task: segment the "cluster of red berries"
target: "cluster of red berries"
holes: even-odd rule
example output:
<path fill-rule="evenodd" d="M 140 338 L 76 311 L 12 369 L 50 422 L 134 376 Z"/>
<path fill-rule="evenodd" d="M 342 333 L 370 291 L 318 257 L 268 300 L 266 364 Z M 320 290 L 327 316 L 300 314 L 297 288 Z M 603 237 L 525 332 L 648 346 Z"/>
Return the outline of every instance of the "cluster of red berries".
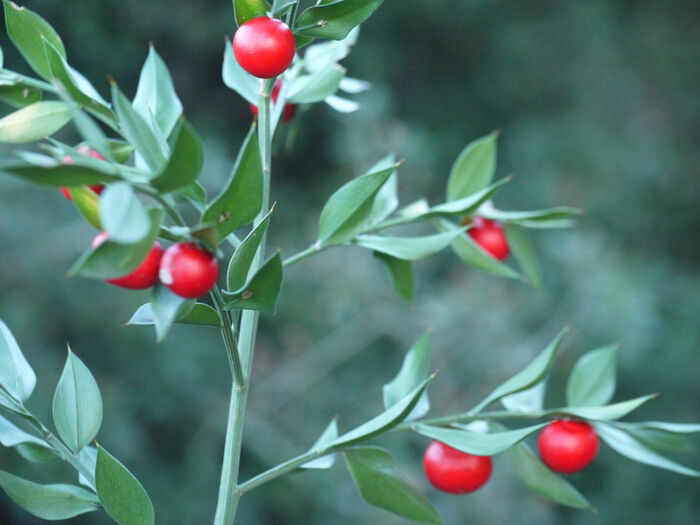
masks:
<path fill-rule="evenodd" d="M 599 446 L 599 438 L 592 426 L 584 422 L 564 420 L 556 420 L 545 427 L 538 436 L 538 449 L 543 462 L 553 471 L 566 474 L 580 471 L 590 464 L 597 454 Z M 423 460 L 425 474 L 432 485 L 441 491 L 457 494 L 463 494 L 475 491 L 487 482 L 492 472 L 491 456 L 478 456 L 463 452 L 438 441 L 434 441 L 426 449 Z"/>

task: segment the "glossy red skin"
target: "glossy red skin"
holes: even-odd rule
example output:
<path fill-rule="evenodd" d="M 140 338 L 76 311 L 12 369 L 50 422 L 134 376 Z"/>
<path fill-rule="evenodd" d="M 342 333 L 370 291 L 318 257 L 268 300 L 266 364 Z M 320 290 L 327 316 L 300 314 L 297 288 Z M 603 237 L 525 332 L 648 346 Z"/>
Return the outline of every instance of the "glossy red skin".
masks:
<path fill-rule="evenodd" d="M 89 186 L 89 188 L 97 194 L 100 195 L 104 189 L 104 185 L 99 184 Z M 87 153 L 87 155 L 97 158 L 101 160 L 106 160 L 101 154 L 94 150 L 90 149 Z M 69 200 L 73 200 L 68 187 L 61 187 L 60 190 L 63 195 Z M 62 164 L 73 164 L 74 162 L 70 156 L 66 155 L 62 160 Z"/>
<path fill-rule="evenodd" d="M 478 245 L 485 251 L 498 260 L 502 261 L 506 259 L 510 252 L 509 246 L 501 224 L 497 222 L 481 217 L 475 216 L 472 222 L 473 226 L 467 232 Z"/>
<path fill-rule="evenodd" d="M 194 243 L 183 242 L 170 246 L 165 252 L 161 260 L 159 277 L 162 283 L 177 295 L 186 298 L 196 298 L 207 293 L 216 284 L 219 274 L 219 263 L 215 256 L 202 247 Z"/>
<path fill-rule="evenodd" d="M 438 441 L 433 441 L 426 449 L 423 460 L 424 471 L 431 484 L 436 488 L 442 491 L 455 494 L 463 494 L 472 492 L 483 486 L 489 480 L 492 470 L 492 464 L 491 457 L 472 455 L 458 450 Z"/>
<path fill-rule="evenodd" d="M 297 108 L 296 104 L 285 104 L 283 111 L 282 118 L 283 123 L 289 122 L 294 117 Z M 279 79 L 275 83 L 271 96 L 273 103 L 276 103 L 281 87 L 282 83 Z M 251 110 L 253 114 L 257 119 L 258 113 L 258 108 L 256 105 L 250 104 Z"/>
<path fill-rule="evenodd" d="M 552 470 L 559 473 L 572 473 L 582 470 L 592 462 L 599 450 L 599 438 L 592 426 L 585 422 L 561 420 L 556 420 L 545 427 L 538 436 L 538 449 L 543 462 Z"/>
<path fill-rule="evenodd" d="M 296 45 L 292 31 L 283 21 L 263 16 L 251 19 L 239 27 L 234 36 L 232 45 L 235 58 L 241 67 L 250 74 L 259 78 L 274 78 L 288 69 L 294 57 Z"/>
<path fill-rule="evenodd" d="M 162 245 L 156 240 L 150 252 L 141 264 L 132 272 L 125 276 L 113 279 L 107 279 L 106 282 L 123 288 L 132 289 L 144 289 L 149 288 L 157 284 L 161 259 L 164 252 Z M 108 232 L 101 232 L 92 240 L 92 246 L 93 250 L 103 243 L 108 237 Z"/>

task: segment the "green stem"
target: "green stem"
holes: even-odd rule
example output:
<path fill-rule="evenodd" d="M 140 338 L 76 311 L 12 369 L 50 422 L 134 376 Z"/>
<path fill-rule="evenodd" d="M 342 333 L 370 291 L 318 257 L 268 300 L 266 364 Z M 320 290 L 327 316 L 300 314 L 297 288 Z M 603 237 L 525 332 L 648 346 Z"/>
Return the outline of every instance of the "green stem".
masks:
<path fill-rule="evenodd" d="M 290 266 L 297 263 L 318 253 L 326 249 L 325 247 L 320 247 L 317 243 L 308 248 L 288 258 L 283 261 L 283 266 L 285 267 Z"/>
<path fill-rule="evenodd" d="M 233 320 L 229 311 L 225 310 L 223 306 L 223 299 L 219 287 L 215 286 L 210 295 L 211 295 L 214 306 L 222 321 L 221 331 L 226 349 L 235 386 L 239 388 L 245 387 L 245 377 L 235 336 L 233 326 Z"/>
<path fill-rule="evenodd" d="M 135 187 L 140 192 L 150 196 L 162 205 L 167 213 L 178 226 L 186 226 L 186 222 L 178 210 L 173 206 L 161 195 L 156 191 L 146 186 L 139 185 Z"/>
<path fill-rule="evenodd" d="M 244 310 L 241 315 L 238 344 L 245 382 L 240 388 L 234 383 L 231 394 L 231 400 L 228 417 L 224 454 L 216 513 L 214 521 L 214 525 L 233 525 L 241 493 L 237 486 L 243 435 L 244 416 L 259 316 L 257 311 Z M 271 146 L 272 136 L 270 99 L 275 79 L 267 79 L 259 96 L 258 137 L 262 165 L 263 185 L 263 200 L 261 211 L 253 222 L 256 227 L 263 219 L 269 206 L 271 167 Z M 254 273 L 261 266 L 265 251 L 265 238 L 263 237 L 259 248 L 252 262 L 250 272 Z"/>

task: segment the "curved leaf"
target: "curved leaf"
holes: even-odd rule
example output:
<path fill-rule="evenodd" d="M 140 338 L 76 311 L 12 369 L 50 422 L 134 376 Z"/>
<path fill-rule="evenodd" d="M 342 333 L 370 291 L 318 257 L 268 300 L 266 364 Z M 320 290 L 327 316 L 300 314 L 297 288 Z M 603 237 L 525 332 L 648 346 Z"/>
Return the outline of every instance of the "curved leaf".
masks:
<path fill-rule="evenodd" d="M 71 112 L 69 106 L 62 102 L 56 101 L 39 101 L 16 111 L 0 119 L 0 142 L 13 143 L 22 143 L 35 141 L 51 135 L 57 131 L 71 120 Z"/>
<path fill-rule="evenodd" d="M 499 132 L 494 132 L 486 136 L 476 140 L 467 145 L 455 162 L 450 173 L 447 186 L 447 200 L 452 201 L 466 197 L 484 188 L 490 184 L 494 177 L 496 165 L 496 143 Z"/>
<path fill-rule="evenodd" d="M 611 345 L 588 352 L 578 360 L 571 372 L 568 380 L 566 394 L 568 405 L 580 407 L 587 406 L 602 406 L 609 402 L 614 394 L 616 383 L 616 357 L 618 345 Z"/>
<path fill-rule="evenodd" d="M 461 429 L 445 428 L 422 424 L 416 424 L 414 430 L 421 435 L 443 442 L 449 446 L 470 454 L 484 456 L 489 456 L 497 454 L 515 445 L 535 432 L 547 425 L 541 424 L 516 430 L 490 433 L 479 433 Z"/>
<path fill-rule="evenodd" d="M 25 401 L 31 396 L 36 384 L 36 377 L 33 370 L 24 356 L 15 338 L 5 323 L 0 319 L 0 364 L 0 385 L 19 402 Z"/>

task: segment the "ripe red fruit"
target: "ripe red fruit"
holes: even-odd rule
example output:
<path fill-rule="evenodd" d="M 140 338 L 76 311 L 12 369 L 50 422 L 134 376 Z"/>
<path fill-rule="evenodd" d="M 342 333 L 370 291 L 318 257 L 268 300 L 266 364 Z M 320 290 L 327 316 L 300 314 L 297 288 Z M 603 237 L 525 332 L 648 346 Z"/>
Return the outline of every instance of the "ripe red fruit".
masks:
<path fill-rule="evenodd" d="M 87 151 L 87 155 L 97 158 L 101 160 L 106 160 L 100 153 L 94 150 L 90 149 Z M 104 189 L 104 185 L 100 184 L 96 185 L 89 186 L 91 190 L 100 195 Z M 61 187 L 60 190 L 63 195 L 68 199 L 72 201 L 72 196 L 70 195 L 69 188 L 65 187 Z M 72 158 L 67 154 L 62 160 L 62 164 L 73 164 L 74 162 Z"/>
<path fill-rule="evenodd" d="M 158 278 L 161 258 L 164 252 L 162 245 L 156 240 L 150 252 L 139 266 L 132 272 L 125 276 L 105 281 L 111 284 L 128 289 L 144 289 L 152 287 L 158 282 Z M 95 249 L 105 241 L 108 237 L 108 232 L 102 232 L 96 236 L 92 242 L 92 248 Z"/>
<path fill-rule="evenodd" d="M 556 420 L 545 427 L 540 433 L 538 439 L 538 447 L 540 455 L 545 464 L 553 471 L 561 473 L 572 473 L 584 469 L 595 457 L 599 448 L 599 438 L 592 426 L 585 422 L 562 420 Z"/>
<path fill-rule="evenodd" d="M 472 219 L 472 227 L 467 232 L 480 247 L 495 258 L 501 261 L 507 258 L 510 252 L 509 246 L 501 224 L 497 222 L 481 217 L 477 216 Z"/>
<path fill-rule="evenodd" d="M 478 489 L 486 483 L 490 477 L 492 470 L 492 462 L 490 456 L 477 456 L 460 451 L 439 441 L 433 441 L 426 449 L 423 460 L 425 474 L 432 485 L 440 490 L 455 494 L 462 494 L 472 492 Z"/>
<path fill-rule="evenodd" d="M 186 242 L 171 245 L 166 251 L 161 259 L 159 276 L 162 283 L 177 295 L 186 298 L 196 298 L 206 293 L 216 284 L 219 274 L 219 263 L 215 256 L 198 244 Z"/>
<path fill-rule="evenodd" d="M 294 116 L 297 108 L 296 104 L 285 104 L 282 117 L 283 123 L 289 122 Z M 277 80 L 274 85 L 273 90 L 271 94 L 271 98 L 274 104 L 276 102 L 281 88 L 282 84 L 281 80 Z M 251 104 L 250 107 L 253 114 L 256 118 L 258 115 L 258 106 Z"/>
<path fill-rule="evenodd" d="M 272 78 L 281 74 L 289 67 L 294 57 L 296 44 L 292 31 L 283 21 L 263 16 L 251 19 L 239 27 L 233 38 L 233 50 L 235 58 L 241 67 L 250 74 L 259 78 Z"/>

